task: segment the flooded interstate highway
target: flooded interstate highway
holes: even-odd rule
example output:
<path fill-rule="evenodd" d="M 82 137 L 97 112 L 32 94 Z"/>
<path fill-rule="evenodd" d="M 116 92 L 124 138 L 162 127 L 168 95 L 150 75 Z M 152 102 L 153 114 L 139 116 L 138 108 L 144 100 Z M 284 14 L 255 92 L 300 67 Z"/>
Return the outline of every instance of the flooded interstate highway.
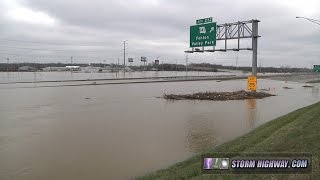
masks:
<path fill-rule="evenodd" d="M 0 93 L 1 97 L 0 106 L 0 179 L 128 179 L 146 174 L 169 166 L 215 146 L 235 138 L 271 120 L 301 107 L 311 104 L 320 100 L 319 87 L 303 88 L 301 83 L 267 80 L 259 80 L 260 88 L 270 89 L 270 93 L 276 96 L 255 100 L 217 101 L 204 101 L 194 100 L 172 101 L 161 98 L 165 94 L 180 94 L 210 91 L 234 91 L 246 88 L 246 80 L 232 80 L 223 82 L 209 81 L 126 84 L 70 87 L 43 87 L 25 88 L 1 85 Z M 293 89 L 283 89 L 283 86 L 289 86 Z"/>

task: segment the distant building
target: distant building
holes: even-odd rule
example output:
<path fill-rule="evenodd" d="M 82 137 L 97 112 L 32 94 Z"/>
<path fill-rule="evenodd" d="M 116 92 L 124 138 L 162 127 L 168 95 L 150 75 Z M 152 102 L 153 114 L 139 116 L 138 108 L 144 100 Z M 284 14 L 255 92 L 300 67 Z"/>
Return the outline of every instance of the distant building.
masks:
<path fill-rule="evenodd" d="M 70 71 L 80 71 L 80 69 L 81 71 L 80 66 L 66 66 L 67 70 Z"/>
<path fill-rule="evenodd" d="M 87 73 L 93 73 L 102 72 L 102 68 L 100 67 L 86 66 L 88 67 L 85 67 L 81 68 L 81 71 Z"/>
<path fill-rule="evenodd" d="M 25 71 L 27 72 L 30 71 L 28 72 L 32 71 L 36 71 L 37 69 L 33 67 L 27 66 L 21 66 L 23 67 L 19 67 L 18 70 L 19 71 Z"/>
<path fill-rule="evenodd" d="M 60 71 L 58 72 L 62 71 L 66 71 L 69 70 L 65 67 L 46 67 L 41 70 L 46 71 Z"/>
<path fill-rule="evenodd" d="M 129 67 L 125 67 L 125 71 L 130 72 L 134 71 Z"/>

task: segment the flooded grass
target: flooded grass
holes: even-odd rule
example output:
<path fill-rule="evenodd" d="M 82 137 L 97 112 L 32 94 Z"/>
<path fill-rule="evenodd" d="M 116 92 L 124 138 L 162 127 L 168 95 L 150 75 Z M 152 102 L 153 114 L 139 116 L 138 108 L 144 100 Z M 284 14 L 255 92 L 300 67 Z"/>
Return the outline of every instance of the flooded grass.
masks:
<path fill-rule="evenodd" d="M 309 81 L 305 83 L 320 83 L 320 80 L 315 80 L 313 81 Z"/>
<path fill-rule="evenodd" d="M 309 88 L 313 88 L 315 86 L 305 85 L 301 87 Z"/>
<path fill-rule="evenodd" d="M 218 179 L 320 179 L 320 141 L 319 143 L 320 135 L 320 102 L 300 109 L 281 117 L 267 123 L 263 125 L 251 132 L 245 135 L 227 143 L 221 145 L 208 151 L 208 153 L 219 152 L 298 152 L 307 152 L 312 153 L 313 158 L 312 165 L 312 174 L 272 174 L 268 175 L 264 174 L 252 174 L 222 175 L 217 175 L 213 174 L 209 175 L 205 175 L 201 174 L 201 155 L 195 156 L 185 161 L 172 166 L 168 168 L 140 178 L 138 179 Z"/>
<path fill-rule="evenodd" d="M 241 90 L 242 91 L 226 92 L 210 92 L 198 93 L 182 95 L 168 94 L 169 95 L 166 94 L 165 93 L 163 97 L 166 99 L 175 100 L 211 100 L 218 101 L 235 100 L 254 99 L 261 99 L 267 97 L 274 96 L 276 96 L 265 92 L 252 92 Z"/>

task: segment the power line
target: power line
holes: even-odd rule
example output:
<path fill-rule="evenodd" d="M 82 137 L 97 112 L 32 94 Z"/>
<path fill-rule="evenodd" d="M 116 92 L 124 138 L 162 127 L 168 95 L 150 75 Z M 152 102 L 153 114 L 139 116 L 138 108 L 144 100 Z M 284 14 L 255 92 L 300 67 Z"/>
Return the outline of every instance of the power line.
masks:
<path fill-rule="evenodd" d="M 0 52 L 0 55 L 5 55 L 18 56 L 22 56 L 22 57 L 26 56 L 31 57 L 52 58 L 68 58 L 71 57 L 66 55 L 66 56 L 50 55 L 40 55 L 26 54 L 10 53 L 4 52 Z M 105 59 L 114 59 L 114 58 L 103 56 L 79 56 L 76 55 L 72 57 L 79 58 L 88 58 Z"/>
<path fill-rule="evenodd" d="M 78 43 L 76 44 L 72 44 L 56 43 L 48 42 L 32 41 L 19 40 L 9 39 L 0 39 L 0 41 L 11 42 L 29 43 L 34 44 L 41 44 L 54 45 L 71 46 L 75 46 L 73 45 L 78 46 L 102 46 L 100 45 L 91 45 L 95 43 L 100 44 L 104 44 L 107 42 L 87 42 L 88 44 L 89 45 L 77 44 L 82 42 L 73 41 L 74 43 Z M 69 40 L 68 42 L 70 42 Z"/>
<path fill-rule="evenodd" d="M 65 52 L 72 51 L 82 51 L 91 52 L 106 51 L 102 49 L 103 50 L 86 50 L 80 49 L 82 50 L 78 49 L 80 50 L 66 50 L 52 49 L 38 48 L 34 48 L 20 47 L 16 47 L 8 46 L 0 45 L 0 47 L 10 48 L 19 49 L 35 50 L 36 51 L 61 51 Z"/>
<path fill-rule="evenodd" d="M 295 17 L 297 18 L 301 18 L 309 21 L 318 25 L 320 25 L 320 21 L 315 19 L 308 18 L 304 17 Z"/>

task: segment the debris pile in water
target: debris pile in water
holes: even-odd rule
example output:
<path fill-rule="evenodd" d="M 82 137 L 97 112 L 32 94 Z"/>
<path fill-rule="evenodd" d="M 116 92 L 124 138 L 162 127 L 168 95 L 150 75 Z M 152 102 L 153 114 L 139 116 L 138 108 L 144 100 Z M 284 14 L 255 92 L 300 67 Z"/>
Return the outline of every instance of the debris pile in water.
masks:
<path fill-rule="evenodd" d="M 164 94 L 164 98 L 166 99 L 175 100 L 211 100 L 218 101 L 235 100 L 254 99 L 261 99 L 267 97 L 274 96 L 276 96 L 265 92 L 250 92 L 242 90 L 241 91 L 229 92 L 208 92 L 191 94 L 181 95 L 168 94 Z"/>

